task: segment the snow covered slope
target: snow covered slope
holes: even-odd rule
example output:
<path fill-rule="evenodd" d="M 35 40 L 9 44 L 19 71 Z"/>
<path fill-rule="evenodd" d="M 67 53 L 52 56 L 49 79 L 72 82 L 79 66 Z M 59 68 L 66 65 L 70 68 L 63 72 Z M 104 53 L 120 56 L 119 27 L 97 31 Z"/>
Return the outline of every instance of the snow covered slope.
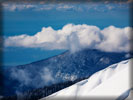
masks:
<path fill-rule="evenodd" d="M 131 60 L 126 60 L 116 64 L 114 64 L 108 67 L 107 68 L 95 73 L 89 78 L 85 80 L 79 82 L 71 86 L 53 94 L 45 98 L 40 99 L 43 100 L 53 100 L 63 98 L 67 98 L 65 99 L 71 98 L 73 100 L 82 100 L 84 98 L 104 98 L 103 100 L 106 98 L 111 98 L 111 100 L 116 100 L 114 99 L 121 100 L 122 100 L 128 97 L 129 93 L 130 88 L 131 90 L 130 77 L 130 67 L 131 69 L 130 65 L 132 61 L 133 63 L 133 59 L 129 59 Z M 126 92 L 127 90 L 128 92 Z M 105 99 L 107 100 L 109 99 Z"/>

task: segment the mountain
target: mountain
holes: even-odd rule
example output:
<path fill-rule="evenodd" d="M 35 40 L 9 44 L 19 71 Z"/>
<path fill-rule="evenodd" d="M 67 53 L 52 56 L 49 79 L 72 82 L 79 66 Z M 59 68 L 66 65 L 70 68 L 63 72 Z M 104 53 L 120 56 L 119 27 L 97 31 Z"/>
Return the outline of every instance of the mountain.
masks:
<path fill-rule="evenodd" d="M 67 51 L 62 54 L 46 59 L 28 64 L 4 69 L 4 92 L 0 94 L 1 95 L 8 96 L 16 94 L 20 94 L 26 91 L 32 90 L 44 87 L 45 86 L 49 86 L 53 84 L 65 82 L 69 81 L 73 81 L 77 79 L 85 78 L 89 77 L 94 73 L 105 68 L 110 65 L 121 61 L 130 58 L 130 57 L 129 53 L 125 53 L 123 52 L 119 53 L 111 52 L 105 52 L 93 49 L 84 49 L 84 50 L 76 52 L 77 53 L 72 53 L 68 51 Z"/>
<path fill-rule="evenodd" d="M 81 81 L 71 86 L 53 94 L 45 98 L 39 99 L 42 100 L 77 100 L 97 100 L 123 100 L 128 97 L 132 89 L 132 87 L 130 83 L 130 78 L 131 71 L 130 73 L 131 68 L 131 64 L 133 61 L 133 59 L 128 60 L 122 61 L 121 62 L 114 64 L 94 74 L 89 78 Z M 127 100 L 131 100 L 131 97 L 130 99 Z"/>
<path fill-rule="evenodd" d="M 49 86 L 45 86 L 41 88 L 39 88 L 32 90 L 27 91 L 23 93 L 10 96 L 1 97 L 1 99 L 0 100 L 37 100 L 44 97 L 48 96 L 60 90 L 70 86 L 84 79 L 76 79 L 78 80 L 64 82 L 53 84 Z"/>

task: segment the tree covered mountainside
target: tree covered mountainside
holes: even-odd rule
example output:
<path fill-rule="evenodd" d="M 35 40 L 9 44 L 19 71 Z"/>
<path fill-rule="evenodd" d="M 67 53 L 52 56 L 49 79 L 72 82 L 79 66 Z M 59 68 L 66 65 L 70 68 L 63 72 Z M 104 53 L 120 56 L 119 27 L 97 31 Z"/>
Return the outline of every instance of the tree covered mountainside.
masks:
<path fill-rule="evenodd" d="M 122 53 L 110 52 L 105 52 L 93 49 L 84 49 L 84 50 L 73 53 L 67 51 L 62 54 L 46 59 L 28 64 L 9 68 L 4 70 L 4 91 L 0 95 L 7 96 L 9 96 L 26 92 L 27 91 L 33 90 L 54 84 L 61 83 L 69 81 L 75 81 L 75 80 L 84 78 L 89 77 L 94 73 L 100 70 L 105 68 L 110 65 L 121 61 L 127 59 L 131 57 L 131 55 L 129 55 L 129 53 L 120 52 Z"/>
<path fill-rule="evenodd" d="M 72 85 L 76 83 L 77 82 L 81 81 L 82 80 L 87 78 L 82 78 L 84 79 L 78 79 L 73 81 L 69 81 L 61 83 L 53 84 L 49 86 L 45 86 L 41 88 L 36 89 L 27 91 L 23 93 L 16 95 L 18 94 L 11 96 L 4 97 L 0 100 L 36 100 L 40 99 L 44 97 L 46 97 L 56 92 Z"/>

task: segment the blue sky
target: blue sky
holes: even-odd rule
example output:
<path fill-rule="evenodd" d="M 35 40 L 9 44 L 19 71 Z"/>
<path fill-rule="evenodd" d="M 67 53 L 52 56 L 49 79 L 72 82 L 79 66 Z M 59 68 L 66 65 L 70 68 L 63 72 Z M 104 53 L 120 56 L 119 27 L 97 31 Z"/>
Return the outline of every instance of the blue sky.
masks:
<path fill-rule="evenodd" d="M 123 28 L 129 26 L 129 5 L 126 3 L 122 4 L 118 4 L 110 3 L 109 4 L 103 3 L 85 3 L 69 4 L 71 3 L 66 4 L 60 3 L 62 4 L 2 4 L 4 5 L 3 14 L 3 27 L 4 37 L 15 36 L 24 34 L 31 35 L 31 36 L 36 34 L 36 33 L 41 31 L 43 27 L 47 27 L 50 26 L 55 30 L 63 29 L 64 25 L 72 23 L 76 25 L 78 24 L 82 24 L 93 25 L 98 27 L 101 29 L 103 29 L 111 25 L 115 26 L 116 27 Z M 47 50 L 38 48 L 18 47 L 14 47 L 10 46 L 12 47 L 5 47 L 4 56 L 4 65 L 11 66 L 25 64 L 35 61 L 36 61 L 56 55 L 61 53 L 65 51 L 64 49 L 56 50 Z"/>

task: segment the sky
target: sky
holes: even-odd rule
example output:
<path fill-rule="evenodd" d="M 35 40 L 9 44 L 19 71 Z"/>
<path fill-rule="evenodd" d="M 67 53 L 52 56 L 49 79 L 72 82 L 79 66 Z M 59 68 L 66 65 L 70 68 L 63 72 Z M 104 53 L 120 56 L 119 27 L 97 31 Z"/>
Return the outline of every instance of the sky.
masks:
<path fill-rule="evenodd" d="M 38 3 L 39 4 L 29 3 L 18 4 L 14 3 L 3 3 L 3 31 L 4 41 L 3 66 L 13 66 L 25 64 L 40 60 L 57 55 L 68 50 L 73 52 L 77 51 L 82 48 L 91 47 L 89 48 L 94 48 L 106 51 L 124 51 L 128 50 L 127 41 L 129 38 L 127 35 L 130 29 L 129 18 L 129 3 L 107 3 L 109 2 L 93 3 L 89 2 L 87 3 L 48 3 L 44 4 Z M 113 42 L 114 40 L 116 45 L 112 46 Z M 110 49 L 106 49 L 109 44 Z M 105 34 L 110 32 L 110 35 Z M 120 37 L 120 39 L 117 38 Z M 121 41 L 124 40 L 124 42 Z"/>

